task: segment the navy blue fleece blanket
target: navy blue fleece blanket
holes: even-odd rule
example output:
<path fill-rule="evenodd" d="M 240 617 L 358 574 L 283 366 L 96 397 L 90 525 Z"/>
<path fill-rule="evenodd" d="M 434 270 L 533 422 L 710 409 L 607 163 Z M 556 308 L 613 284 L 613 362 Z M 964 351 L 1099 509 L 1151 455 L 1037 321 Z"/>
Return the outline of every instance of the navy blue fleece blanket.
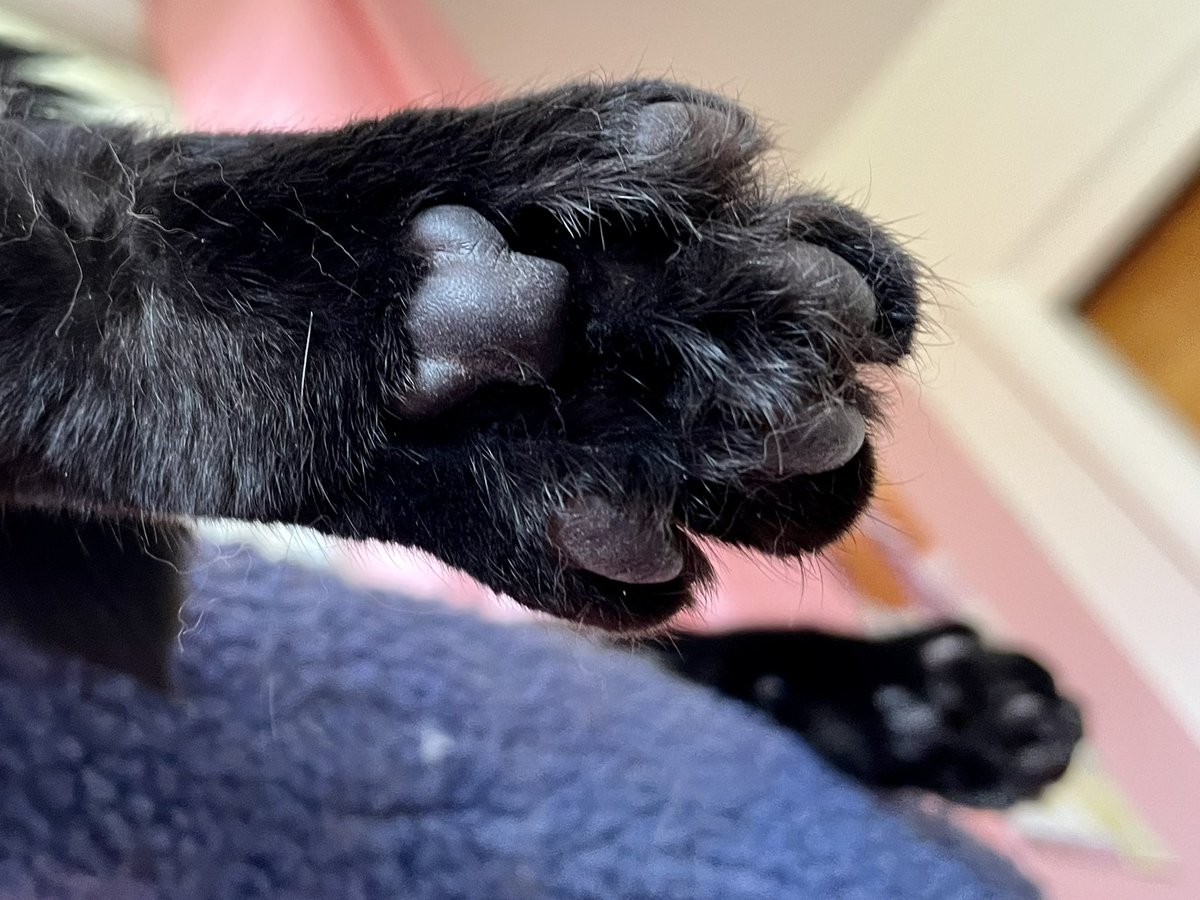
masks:
<path fill-rule="evenodd" d="M 641 659 L 539 625 L 496 625 L 431 604 L 350 589 L 326 574 L 263 561 L 247 551 L 206 548 L 195 566 L 173 698 L 147 694 L 125 678 L 40 654 L 4 637 L 0 649 L 0 897 L 368 898 L 755 898 L 1026 898 L 1037 894 L 1010 866 L 937 823 L 902 813 L 831 771 L 797 740 L 747 710 L 661 673 Z"/>

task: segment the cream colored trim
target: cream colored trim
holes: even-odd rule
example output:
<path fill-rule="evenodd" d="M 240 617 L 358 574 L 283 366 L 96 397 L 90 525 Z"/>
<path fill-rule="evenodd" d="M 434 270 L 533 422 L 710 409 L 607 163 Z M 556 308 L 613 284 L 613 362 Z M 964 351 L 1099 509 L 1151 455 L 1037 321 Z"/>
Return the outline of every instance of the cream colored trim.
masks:
<path fill-rule="evenodd" d="M 49 51 L 51 56 L 40 62 L 37 77 L 70 91 L 86 101 L 89 108 L 103 111 L 104 118 L 165 128 L 179 125 L 169 89 L 162 79 L 135 59 L 110 52 L 106 45 L 80 40 L 77 29 L 74 33 L 54 29 L 54 24 L 0 8 L 0 39 L 27 49 Z M 47 8 L 62 12 L 72 4 L 56 1 Z M 124 0 L 113 0 L 113 7 L 127 5 Z"/>

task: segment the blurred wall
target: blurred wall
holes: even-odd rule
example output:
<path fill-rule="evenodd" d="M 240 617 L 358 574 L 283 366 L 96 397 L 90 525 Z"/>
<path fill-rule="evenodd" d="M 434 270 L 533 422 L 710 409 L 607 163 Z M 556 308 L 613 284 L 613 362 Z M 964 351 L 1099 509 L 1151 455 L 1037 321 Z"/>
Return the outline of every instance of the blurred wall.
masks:
<path fill-rule="evenodd" d="M 866 4 L 829 0 L 756 0 L 747 3 L 724 0 L 608 0 L 602 3 L 549 3 L 544 0 L 433 0 L 438 9 L 483 75 L 505 90 L 553 82 L 572 75 L 665 75 L 737 94 L 775 123 L 783 148 L 801 152 L 838 119 L 847 105 L 881 69 L 932 0 L 896 0 Z"/>

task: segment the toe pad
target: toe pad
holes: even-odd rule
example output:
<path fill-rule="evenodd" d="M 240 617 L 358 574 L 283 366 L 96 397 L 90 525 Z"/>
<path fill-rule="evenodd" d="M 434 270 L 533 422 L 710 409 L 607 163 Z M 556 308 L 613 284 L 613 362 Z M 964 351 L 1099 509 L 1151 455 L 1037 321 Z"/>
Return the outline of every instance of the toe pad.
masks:
<path fill-rule="evenodd" d="M 683 569 L 683 557 L 677 544 L 666 530 L 620 509 L 597 497 L 587 497 L 573 501 L 551 518 L 550 539 L 574 566 L 617 581 L 632 584 L 664 583 L 678 577 Z"/>

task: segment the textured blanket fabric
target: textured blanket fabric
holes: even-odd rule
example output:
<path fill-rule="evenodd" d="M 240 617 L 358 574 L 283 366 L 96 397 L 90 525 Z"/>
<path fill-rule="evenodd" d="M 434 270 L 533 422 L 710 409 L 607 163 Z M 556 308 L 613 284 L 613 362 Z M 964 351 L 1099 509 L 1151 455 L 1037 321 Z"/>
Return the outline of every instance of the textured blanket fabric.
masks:
<path fill-rule="evenodd" d="M 206 548 L 195 566 L 174 698 L 147 695 L 126 679 L 39 654 L 5 637 L 0 648 L 0 898 L 100 897 L 242 898 L 722 898 L 1023 898 L 1037 895 L 1009 865 L 937 824 L 898 812 L 826 768 L 798 741 L 746 710 L 658 672 L 642 660 L 537 625 L 504 626 L 395 596 L 358 592 L 314 571 L 268 563 L 243 550 Z"/>

